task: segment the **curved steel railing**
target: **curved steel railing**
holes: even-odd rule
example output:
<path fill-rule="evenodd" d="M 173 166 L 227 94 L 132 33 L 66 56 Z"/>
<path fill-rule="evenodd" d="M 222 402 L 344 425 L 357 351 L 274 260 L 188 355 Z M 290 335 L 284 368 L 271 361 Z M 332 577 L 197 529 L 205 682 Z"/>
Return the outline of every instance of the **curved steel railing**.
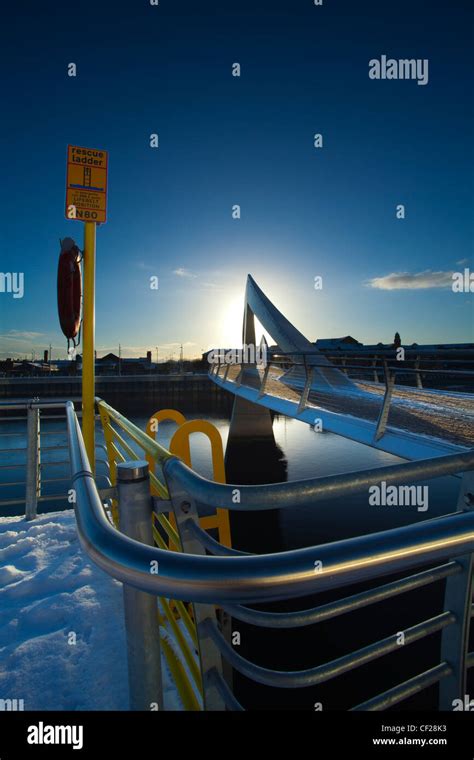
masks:
<path fill-rule="evenodd" d="M 196 473 L 176 458 L 168 458 L 163 468 L 168 477 L 174 476 L 181 486 L 194 494 L 196 501 L 211 505 L 216 504 L 227 509 L 239 511 L 250 511 L 312 506 L 315 502 L 361 493 L 376 482 L 386 481 L 387 485 L 410 481 L 414 482 L 431 478 L 458 474 L 474 467 L 474 450 L 464 453 L 439 457 L 344 474 L 265 485 L 236 485 L 222 484 L 210 481 Z M 233 503 L 233 492 L 238 487 L 240 494 L 240 503 Z"/>
<path fill-rule="evenodd" d="M 66 404 L 73 483 L 76 493 L 76 511 L 79 534 L 84 548 L 95 563 L 118 580 L 154 594 L 197 602 L 252 603 L 296 597 L 385 575 L 432 561 L 443 561 L 474 550 L 474 513 L 460 513 L 362 537 L 343 540 L 320 546 L 267 555 L 220 557 L 183 554 L 145 546 L 122 535 L 109 521 L 104 511 L 87 458 L 81 432 L 72 403 Z M 236 486 L 215 484 L 195 474 L 178 459 L 169 455 L 163 466 L 167 481 L 179 484 L 183 504 L 188 504 L 188 498 L 203 501 L 206 493 L 216 500 L 215 506 L 239 507 L 231 503 L 231 495 Z M 289 506 L 297 488 L 296 483 L 259 487 L 241 486 L 241 490 L 250 489 L 254 509 L 267 504 L 272 494 L 277 497 L 272 506 Z M 439 458 L 442 475 L 474 467 L 474 453 Z M 436 473 L 435 461 L 430 463 L 411 463 L 410 472 L 415 478 L 418 464 L 420 479 Z M 317 481 L 304 481 L 308 484 L 305 498 L 314 498 L 318 491 Z M 150 575 L 150 562 L 159 562 L 159 575 Z M 150 439 L 146 446 L 152 451 L 157 447 L 163 456 L 162 448 Z M 384 477 L 390 468 L 381 468 L 377 473 L 377 479 Z M 337 488 L 333 484 L 329 490 L 333 496 Z M 359 488 L 362 481 L 355 476 Z"/>
<path fill-rule="evenodd" d="M 253 681 L 282 688 L 309 687 L 339 676 L 397 650 L 399 643 L 399 632 L 322 665 L 296 672 L 269 670 L 238 655 L 225 636 L 225 619 L 229 616 L 248 623 L 269 628 L 297 628 L 318 623 L 438 582 L 446 582 L 444 610 L 430 619 L 420 621 L 403 631 L 406 645 L 441 632 L 442 640 L 440 663 L 357 706 L 355 710 L 382 710 L 434 684 L 439 683 L 441 709 L 449 709 L 452 699 L 463 691 L 467 669 L 474 661 L 467 649 L 471 604 L 472 553 L 474 549 L 474 525 L 472 476 L 468 471 L 474 469 L 474 451 L 334 477 L 260 486 L 239 486 L 214 483 L 198 475 L 102 400 L 98 400 L 99 408 L 118 428 L 113 437 L 133 459 L 139 458 L 124 438 L 128 437 L 160 465 L 166 486 L 154 476 L 161 499 L 154 503 L 160 512 L 174 512 L 181 552 L 145 545 L 122 534 L 111 524 L 105 512 L 90 469 L 73 403 L 66 404 L 78 530 L 84 549 L 101 568 L 125 584 L 158 596 L 193 602 L 201 666 L 204 709 L 242 709 L 222 675 L 221 658 Z M 465 472 L 456 513 L 416 524 L 329 544 L 270 555 L 249 555 L 223 546 L 199 526 L 198 507 L 207 506 L 249 510 L 287 508 L 364 491 L 374 482 L 401 483 Z M 311 609 L 291 613 L 256 610 L 242 605 L 300 597 L 327 589 L 349 585 L 440 561 L 446 563 Z M 216 622 L 214 604 L 221 605 L 221 625 Z M 149 572 L 152 563 L 160 569 L 156 575 Z M 238 487 L 241 500 L 233 498 Z"/>

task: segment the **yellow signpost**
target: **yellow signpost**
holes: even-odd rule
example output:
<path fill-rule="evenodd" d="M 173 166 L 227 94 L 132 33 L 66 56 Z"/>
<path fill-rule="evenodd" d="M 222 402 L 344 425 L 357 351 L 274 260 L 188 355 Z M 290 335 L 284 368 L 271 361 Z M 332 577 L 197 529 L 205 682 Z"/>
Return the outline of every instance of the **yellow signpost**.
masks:
<path fill-rule="evenodd" d="M 83 312 L 83 324 L 82 333 L 83 337 L 82 376 L 82 428 L 84 440 L 92 472 L 95 473 L 95 259 L 96 237 L 96 226 L 94 222 L 86 222 L 84 228 L 84 251 L 83 255 L 84 277 Z"/>
<path fill-rule="evenodd" d="M 82 374 L 82 428 L 85 445 L 92 471 L 95 472 L 95 268 L 96 224 L 106 222 L 107 182 L 108 155 L 106 151 L 68 145 L 66 192 L 66 218 L 84 221 L 84 243 L 83 262 L 84 272 L 83 321 L 82 331 L 83 339 Z"/>

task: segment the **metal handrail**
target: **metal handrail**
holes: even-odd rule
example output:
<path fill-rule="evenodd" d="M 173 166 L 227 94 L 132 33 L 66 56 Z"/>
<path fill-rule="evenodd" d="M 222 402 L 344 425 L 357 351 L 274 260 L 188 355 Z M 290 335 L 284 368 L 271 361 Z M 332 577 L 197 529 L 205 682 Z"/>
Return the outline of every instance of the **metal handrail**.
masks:
<path fill-rule="evenodd" d="M 319 349 L 312 351 L 299 351 L 285 352 L 279 351 L 273 352 L 269 349 L 268 353 L 271 362 L 275 357 L 312 356 L 317 356 L 329 359 L 335 359 L 354 358 L 362 360 L 373 360 L 382 361 L 387 358 L 387 352 L 392 351 L 394 355 L 398 350 L 394 347 L 385 350 L 381 349 L 372 353 L 363 353 L 355 351 L 336 353 Z M 446 363 L 453 363 L 460 362 L 473 364 L 474 360 L 468 359 L 452 359 L 433 355 L 432 358 L 423 357 L 419 349 L 414 349 L 403 347 L 405 352 L 405 357 L 408 353 L 411 357 L 405 361 L 418 361 L 421 363 L 432 363 L 436 361 L 440 361 Z"/>
<path fill-rule="evenodd" d="M 363 365 L 347 364 L 347 356 L 343 355 L 336 357 L 342 361 L 338 364 L 330 361 L 330 357 L 323 355 L 319 352 L 297 352 L 289 354 L 281 354 L 289 359 L 277 359 L 275 354 L 271 355 L 266 364 L 258 392 L 257 401 L 264 396 L 270 369 L 303 369 L 306 380 L 298 405 L 297 414 L 301 414 L 306 408 L 313 383 L 314 369 L 319 368 L 327 370 L 331 368 L 348 375 L 348 370 L 355 370 L 359 373 L 374 374 L 374 380 L 377 386 L 380 382 L 378 371 L 382 370 L 384 377 L 386 389 L 375 431 L 375 441 L 379 441 L 384 435 L 386 431 L 393 392 L 397 375 L 405 376 L 410 373 L 415 376 L 418 390 L 423 388 L 422 376 L 443 374 L 455 376 L 469 376 L 474 375 L 473 371 L 466 370 L 436 369 L 425 369 L 420 366 L 421 360 L 417 355 L 413 368 L 408 368 L 405 363 L 410 359 L 404 360 L 402 366 L 388 365 L 388 360 L 386 356 L 380 356 L 381 367 L 376 366 L 380 357 L 375 357 L 370 365 L 367 364 L 368 358 Z M 210 366 L 208 377 L 212 380 L 218 380 L 225 385 L 227 381 L 238 388 L 242 385 L 245 362 L 234 364 L 241 369 L 236 378 L 228 381 L 230 364 L 221 361 L 222 357 L 217 353 L 217 361 Z M 321 356 L 324 361 L 318 362 L 311 358 Z M 296 361 L 294 356 L 303 356 L 303 361 Z M 221 366 L 225 367 L 224 376 L 220 377 Z M 370 382 L 359 377 L 359 382 Z"/>
<path fill-rule="evenodd" d="M 435 519 L 358 538 L 347 539 L 324 545 L 274 554 L 244 557 L 219 557 L 182 554 L 143 545 L 119 533 L 107 518 L 89 465 L 80 428 L 72 403 L 66 404 L 73 485 L 76 491 L 76 512 L 79 536 L 85 549 L 93 561 L 118 580 L 156 595 L 198 602 L 252 603 L 305 596 L 314 592 L 371 579 L 434 561 L 447 560 L 474 551 L 474 513 L 468 512 Z M 206 484 L 212 493 L 217 485 L 195 475 L 179 460 L 167 453 L 163 466 L 165 476 L 185 474 L 186 484 Z M 474 453 L 452 456 L 455 465 L 444 463 L 444 473 L 472 468 Z M 217 504 L 221 506 L 220 497 L 228 489 L 228 504 L 233 486 L 220 486 Z M 150 562 L 158 562 L 159 574 L 150 574 Z M 149 438 L 151 454 L 155 446 L 166 452 Z M 420 463 L 433 474 L 432 463 Z M 182 499 L 190 498 L 183 485 Z M 266 487 L 260 487 L 260 497 L 264 498 Z M 315 571 L 315 561 L 321 569 Z M 352 477 L 357 484 L 357 474 Z"/>
<path fill-rule="evenodd" d="M 121 428 L 125 430 L 143 449 L 147 453 L 151 455 L 160 463 L 172 456 L 169 451 L 158 443 L 116 410 L 97 396 L 95 400 Z"/>
<path fill-rule="evenodd" d="M 288 613 L 257 610 L 237 605 L 222 605 L 223 610 L 233 617 L 243 622 L 260 627 L 280 629 L 285 628 L 298 628 L 323 622 L 351 611 L 357 610 L 434 583 L 457 574 L 461 573 L 462 569 L 458 562 L 449 562 L 439 567 L 433 568 L 399 580 L 310 609 Z"/>
<path fill-rule="evenodd" d="M 26 415 L 9 414 L 0 417 L 0 422 L 7 423 L 13 422 L 18 423 L 23 422 L 26 426 L 26 432 L 0 432 L 1 436 L 22 438 L 26 437 L 28 445 L 19 447 L 0 448 L 0 452 L 18 452 L 27 459 L 23 462 L 13 462 L 0 465 L 0 469 L 5 472 L 24 468 L 26 479 L 0 482 L 0 488 L 24 488 L 24 496 L 15 498 L 0 498 L 0 508 L 25 504 L 25 517 L 32 520 L 37 514 L 37 504 L 52 501 L 66 501 L 68 493 L 55 494 L 43 493 L 44 485 L 68 482 L 70 477 L 44 477 L 45 468 L 67 465 L 70 460 L 41 461 L 42 452 L 68 450 L 66 431 L 61 429 L 41 430 L 39 424 L 40 414 L 43 410 L 54 409 L 63 412 L 55 415 L 41 414 L 41 422 L 54 420 L 61 421 L 66 419 L 65 406 L 67 401 L 52 401 L 33 398 L 25 401 L 3 401 L 0 405 L 1 411 L 21 410 L 26 411 Z M 66 445 L 42 446 L 39 440 L 49 435 L 60 437 L 61 441 L 66 437 Z M 111 485 L 110 477 L 101 473 L 96 476 L 103 479 L 108 487 L 99 489 L 103 495 Z M 109 466 L 108 459 L 100 458 L 96 460 L 108 470 Z M 37 415 L 37 420 L 33 428 L 30 428 L 30 415 Z M 103 444 L 97 443 L 96 447 L 108 451 Z"/>
<path fill-rule="evenodd" d="M 57 402 L 45 400 L 41 401 L 36 401 L 32 400 L 25 402 L 11 402 L 7 401 L 2 403 L 2 410 L 7 409 L 5 410 L 15 409 L 13 410 L 28 409 L 40 409 L 46 407 L 49 409 L 52 408 L 63 408 L 67 402 L 63 401 Z"/>
<path fill-rule="evenodd" d="M 54 501 L 62 501 L 64 502 L 66 498 L 65 494 L 61 493 L 62 494 L 41 495 L 37 497 L 37 502 L 40 503 Z M 25 505 L 25 497 L 20 498 L 10 499 L 1 499 L 0 506 L 12 506 Z"/>
<path fill-rule="evenodd" d="M 176 477 L 182 487 L 193 494 L 196 501 L 212 506 L 218 506 L 229 510 L 248 511 L 310 506 L 318 501 L 361 493 L 377 482 L 385 481 L 387 485 L 401 483 L 414 482 L 431 478 L 457 474 L 474 468 L 474 449 L 464 453 L 448 455 L 366 470 L 303 480 L 261 485 L 239 485 L 221 484 L 207 479 L 193 471 L 177 458 L 168 458 L 163 469 L 167 475 Z M 237 487 L 240 492 L 240 503 L 233 503 L 233 492 Z"/>
<path fill-rule="evenodd" d="M 335 359 L 339 360 L 350 358 L 346 355 L 335 356 L 331 355 L 326 355 L 321 352 L 293 352 L 289 354 L 270 354 L 267 360 L 267 366 L 282 367 L 286 368 L 290 365 L 303 368 L 309 367 L 314 368 L 346 370 L 351 369 L 372 372 L 376 369 L 383 369 L 383 362 L 388 360 L 385 356 L 374 357 L 370 354 L 366 357 L 353 357 L 362 359 L 380 362 L 380 366 L 364 364 L 333 364 L 330 360 Z M 387 368 L 397 373 L 427 374 L 474 375 L 474 370 L 457 370 L 446 368 L 439 368 L 431 369 L 420 367 L 411 368 L 404 366 L 406 362 L 415 362 L 415 357 L 401 361 L 399 365 L 391 365 Z M 221 361 L 218 355 L 217 360 L 210 366 L 230 366 L 228 362 Z M 307 357 L 323 357 L 326 362 L 307 361 Z M 419 359 L 420 363 L 432 363 L 436 360 Z M 303 356 L 303 361 L 294 360 L 294 356 Z M 245 362 L 235 362 L 234 366 L 244 366 Z"/>
<path fill-rule="evenodd" d="M 387 709 L 400 702 L 439 682 L 453 673 L 453 669 L 451 665 L 444 660 L 438 665 L 380 694 L 352 708 L 352 711 L 377 711 Z"/>
<path fill-rule="evenodd" d="M 470 370 L 436 369 L 411 368 L 403 366 L 387 365 L 387 369 L 389 369 L 396 373 L 427 374 L 465 375 L 468 376 L 474 375 L 474 371 Z M 363 365 L 348 364 L 340 365 L 335 364 L 331 365 L 320 363 L 312 363 L 291 361 L 291 364 L 296 367 L 306 367 L 315 368 L 320 367 L 324 369 L 337 369 L 341 371 L 350 369 L 357 370 L 362 370 L 371 373 L 376 369 L 383 369 L 383 367 L 378 367 Z M 277 367 L 290 364 L 286 361 L 280 362 L 272 358 L 269 361 L 269 365 Z M 241 366 L 239 363 L 234 366 Z"/>
<path fill-rule="evenodd" d="M 313 686 L 327 681 L 397 650 L 398 646 L 398 632 L 374 643 L 361 648 L 327 663 L 301 671 L 277 671 L 259 666 L 247 660 L 237 653 L 224 638 L 219 630 L 215 621 L 208 619 L 203 625 L 203 633 L 207 634 L 213 641 L 225 659 L 239 672 L 257 682 L 269 686 L 276 686 L 286 688 L 296 688 Z M 442 630 L 456 622 L 456 617 L 452 612 L 447 611 L 404 630 L 406 646 Z"/>

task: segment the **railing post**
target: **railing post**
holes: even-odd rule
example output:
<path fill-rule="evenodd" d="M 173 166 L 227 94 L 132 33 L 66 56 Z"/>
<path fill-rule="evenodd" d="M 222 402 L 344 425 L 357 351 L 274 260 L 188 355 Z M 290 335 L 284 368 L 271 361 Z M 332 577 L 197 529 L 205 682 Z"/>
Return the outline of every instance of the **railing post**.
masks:
<path fill-rule="evenodd" d="M 160 640 L 157 597 L 124 584 L 123 588 L 130 696 L 130 709 L 136 711 L 148 711 L 156 704 L 159 710 L 163 709 Z M 152 502 L 150 490 L 148 462 L 140 460 L 120 463 L 116 466 L 119 518 L 119 529 L 126 535 L 140 542 L 150 546 L 154 545 L 152 529 Z"/>
<path fill-rule="evenodd" d="M 236 384 L 238 388 L 242 385 L 244 370 L 244 362 L 242 358 L 242 362 L 240 365 L 240 370 L 238 375 L 236 379 Z"/>
<path fill-rule="evenodd" d="M 373 360 L 372 365 L 374 373 L 374 382 L 378 383 L 380 382 L 378 374 L 377 367 L 378 356 L 376 354 Z"/>
<path fill-rule="evenodd" d="M 221 694 L 216 687 L 213 674 L 216 672 L 222 676 L 223 670 L 221 654 L 203 624 L 207 620 L 216 621 L 216 608 L 211 604 L 193 603 L 195 625 L 198 637 L 198 644 L 203 693 L 203 706 L 205 711 L 222 711 L 226 709 L 225 703 Z M 207 554 L 205 550 L 189 529 L 189 525 L 192 521 L 199 526 L 199 518 L 196 503 L 192 496 L 171 476 L 165 473 L 166 480 L 180 537 L 183 552 L 187 554 L 202 555 Z"/>
<path fill-rule="evenodd" d="M 453 673 L 441 680 L 439 690 L 439 710 L 452 711 L 454 707 L 454 700 L 461 699 L 463 703 L 466 695 L 467 663 L 473 589 L 473 568 L 472 553 L 456 558 L 456 563 L 462 567 L 462 572 L 448 578 L 446 582 L 444 610 L 454 612 L 457 621 L 443 630 L 441 642 L 441 662 L 447 662 L 451 667 Z M 460 489 L 457 507 L 457 512 L 474 510 L 474 471 L 464 472 Z"/>
<path fill-rule="evenodd" d="M 422 374 L 418 371 L 416 373 L 416 378 L 417 388 L 422 389 L 423 389 L 423 385 L 421 375 Z M 415 366 L 415 370 L 419 370 L 420 366 L 420 356 L 416 356 Z"/>
<path fill-rule="evenodd" d="M 383 363 L 384 369 L 385 384 L 386 388 L 382 405 L 376 427 L 375 437 L 375 441 L 377 441 L 385 434 L 389 413 L 395 378 L 395 373 L 392 373 L 389 369 L 385 358 Z"/>
<path fill-rule="evenodd" d="M 265 389 L 268 378 L 270 368 L 270 364 L 267 364 L 265 368 L 260 387 L 258 394 L 258 398 L 262 398 L 265 393 Z"/>
<path fill-rule="evenodd" d="M 314 370 L 313 366 L 308 368 L 306 361 L 306 354 L 304 357 L 304 363 L 306 379 L 305 385 L 302 392 L 297 411 L 297 415 L 298 414 L 305 410 L 312 382 L 313 380 Z"/>
<path fill-rule="evenodd" d="M 25 507 L 25 514 L 26 520 L 31 520 L 35 518 L 37 513 L 37 504 L 41 489 L 40 466 L 40 412 L 39 408 L 35 408 L 30 404 L 27 409 L 27 457 L 26 480 Z"/>

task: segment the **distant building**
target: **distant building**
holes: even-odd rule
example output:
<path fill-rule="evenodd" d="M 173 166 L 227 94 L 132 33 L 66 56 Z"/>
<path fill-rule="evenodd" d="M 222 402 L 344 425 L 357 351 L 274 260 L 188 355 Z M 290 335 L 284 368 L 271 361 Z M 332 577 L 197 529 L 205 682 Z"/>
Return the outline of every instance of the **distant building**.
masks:
<path fill-rule="evenodd" d="M 28 376 L 42 376 L 57 372 L 57 367 L 48 363 L 44 363 L 40 361 L 16 360 L 9 358 L 0 361 L 0 374 L 3 376 L 19 376 L 23 377 Z"/>
<path fill-rule="evenodd" d="M 157 365 L 151 361 L 151 351 L 148 351 L 146 357 L 132 358 L 122 358 L 112 353 L 108 353 L 102 357 L 96 358 L 95 366 L 98 374 L 117 374 L 130 375 L 146 374 L 156 370 Z"/>
<path fill-rule="evenodd" d="M 349 335 L 340 338 L 318 339 L 314 344 L 318 350 L 348 350 L 363 346 L 364 345 Z"/>
<path fill-rule="evenodd" d="M 211 349 L 202 353 L 202 357 L 200 361 L 202 363 L 206 366 L 209 366 L 209 355 L 215 351 L 217 349 Z M 230 348 L 231 347 L 225 348 L 219 347 L 219 353 L 221 353 L 221 351 L 224 355 L 225 353 L 230 351 L 235 350 L 236 347 Z"/>

